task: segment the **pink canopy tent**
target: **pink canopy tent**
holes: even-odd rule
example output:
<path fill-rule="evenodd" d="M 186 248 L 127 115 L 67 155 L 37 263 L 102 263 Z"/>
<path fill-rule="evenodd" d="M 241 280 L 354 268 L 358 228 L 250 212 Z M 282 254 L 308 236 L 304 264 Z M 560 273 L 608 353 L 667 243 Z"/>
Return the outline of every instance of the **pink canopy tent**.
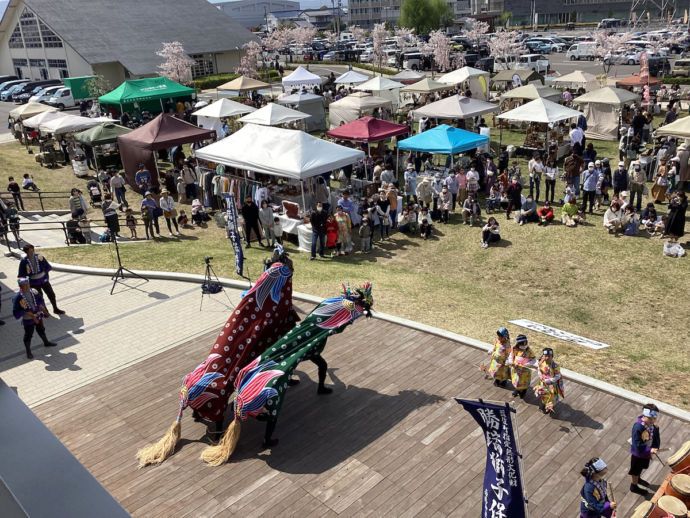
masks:
<path fill-rule="evenodd" d="M 366 116 L 328 131 L 327 136 L 338 139 L 369 143 L 370 142 L 377 142 L 392 137 L 405 134 L 409 132 L 409 127 L 405 125 L 401 125 L 369 116 Z"/>

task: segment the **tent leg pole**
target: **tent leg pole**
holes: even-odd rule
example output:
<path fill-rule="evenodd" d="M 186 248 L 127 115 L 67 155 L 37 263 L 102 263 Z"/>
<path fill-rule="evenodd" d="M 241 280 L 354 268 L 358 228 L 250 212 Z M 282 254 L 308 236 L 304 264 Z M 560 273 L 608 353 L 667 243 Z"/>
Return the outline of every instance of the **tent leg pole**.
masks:
<path fill-rule="evenodd" d="M 303 206 L 303 213 L 305 216 L 307 212 L 306 201 L 305 203 L 304 185 L 304 181 L 300 179 L 301 195 Z"/>
<path fill-rule="evenodd" d="M 499 147 L 498 152 L 500 153 L 502 146 L 502 133 L 503 127 L 500 119 L 499 122 Z"/>
<path fill-rule="evenodd" d="M 371 157 L 371 149 L 370 144 L 371 143 L 367 142 L 368 152 L 369 157 Z M 369 180 L 369 172 L 367 168 L 367 180 Z M 373 180 L 373 170 L 372 173 L 371 180 Z M 366 163 L 368 164 L 368 159 Z"/>
<path fill-rule="evenodd" d="M 165 113 L 164 105 L 162 101 L 162 97 L 160 100 L 159 98 L 160 106 L 161 104 L 162 113 Z"/>
<path fill-rule="evenodd" d="M 399 146 L 398 148 L 396 144 L 396 181 L 399 181 L 399 171 L 400 167 L 399 160 L 400 151 Z"/>
<path fill-rule="evenodd" d="M 160 187 L 160 171 L 155 150 L 153 150 L 152 153 L 153 156 L 156 169 L 156 174 L 157 174 L 159 189 Z"/>

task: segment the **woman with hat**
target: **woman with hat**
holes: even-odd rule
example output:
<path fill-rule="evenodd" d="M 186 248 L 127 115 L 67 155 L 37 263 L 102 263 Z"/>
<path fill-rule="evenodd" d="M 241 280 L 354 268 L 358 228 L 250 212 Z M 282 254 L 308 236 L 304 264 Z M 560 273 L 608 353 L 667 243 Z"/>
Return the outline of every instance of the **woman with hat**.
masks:
<path fill-rule="evenodd" d="M 536 356 L 529 346 L 527 337 L 523 334 L 519 334 L 506 363 L 510 367 L 511 379 L 514 389 L 512 395 L 524 399 L 531 382 L 531 367 L 536 366 Z"/>
<path fill-rule="evenodd" d="M 592 518 L 611 517 L 613 512 L 617 506 L 616 502 L 611 501 L 608 495 L 608 482 L 603 478 L 607 471 L 607 464 L 600 458 L 591 458 L 580 472 L 585 478 L 585 483 L 580 493 L 581 495 L 580 518 Z"/>
<path fill-rule="evenodd" d="M 162 212 L 160 208 L 153 197 L 151 191 L 146 191 L 145 196 L 141 203 L 141 208 L 146 207 L 148 211 L 158 237 L 160 237 L 160 229 L 158 219 L 162 214 L 160 213 Z M 151 233 L 151 237 L 155 237 L 152 231 Z"/>
<path fill-rule="evenodd" d="M 667 168 L 667 162 L 666 157 L 663 157 L 659 166 L 658 167 L 654 177 L 654 184 L 651 189 L 650 192 L 652 198 L 656 204 L 660 204 L 666 202 L 666 193 L 668 185 Z"/>
<path fill-rule="evenodd" d="M 553 349 L 549 348 L 544 348 L 538 363 L 539 382 L 534 389 L 535 394 L 541 400 L 539 405 L 540 409 L 544 414 L 553 413 L 556 402 L 560 399 L 564 397 L 563 383 L 560 368 L 553 360 Z"/>
<path fill-rule="evenodd" d="M 491 354 L 491 359 L 487 373 L 494 379 L 493 385 L 505 387 L 509 372 L 505 364 L 508 351 L 510 347 L 510 338 L 508 330 L 504 327 L 497 329 L 497 337 L 493 349 L 486 354 Z"/>
<path fill-rule="evenodd" d="M 171 220 L 175 227 L 177 236 L 181 236 L 177 221 L 174 198 L 170 195 L 168 190 L 165 188 L 161 191 L 161 195 L 159 201 L 160 207 L 163 211 L 167 226 L 169 230 L 169 235 L 172 236 Z"/>

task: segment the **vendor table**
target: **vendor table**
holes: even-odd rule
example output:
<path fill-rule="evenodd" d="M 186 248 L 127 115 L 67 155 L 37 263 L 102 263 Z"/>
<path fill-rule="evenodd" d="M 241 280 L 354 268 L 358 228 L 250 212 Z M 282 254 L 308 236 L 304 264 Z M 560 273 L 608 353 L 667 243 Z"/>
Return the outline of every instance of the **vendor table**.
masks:
<path fill-rule="evenodd" d="M 298 227 L 305 225 L 302 219 L 296 219 L 290 218 L 284 214 L 277 215 L 280 222 L 282 231 L 291 234 L 298 235 Z"/>

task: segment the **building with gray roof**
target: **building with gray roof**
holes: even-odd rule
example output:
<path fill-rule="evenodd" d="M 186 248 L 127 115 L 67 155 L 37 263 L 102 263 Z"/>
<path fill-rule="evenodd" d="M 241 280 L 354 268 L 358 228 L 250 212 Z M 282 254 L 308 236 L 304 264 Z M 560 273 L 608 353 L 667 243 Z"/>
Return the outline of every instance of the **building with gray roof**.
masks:
<path fill-rule="evenodd" d="M 230 72 L 240 63 L 243 45 L 255 37 L 247 29 L 205 0 L 89 0 L 10 0 L 0 24 L 0 74 L 12 74 L 28 78 L 55 78 L 96 74 L 104 76 L 114 87 L 126 79 L 157 75 L 162 60 L 156 53 L 162 46 L 162 42 L 179 41 L 196 64 L 192 69 L 193 76 Z"/>

